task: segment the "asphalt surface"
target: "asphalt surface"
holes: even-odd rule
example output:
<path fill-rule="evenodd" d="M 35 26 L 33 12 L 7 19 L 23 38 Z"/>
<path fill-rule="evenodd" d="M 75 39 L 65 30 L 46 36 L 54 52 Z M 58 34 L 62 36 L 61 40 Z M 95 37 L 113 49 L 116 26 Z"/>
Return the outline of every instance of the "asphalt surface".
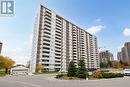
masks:
<path fill-rule="evenodd" d="M 118 78 L 112 79 L 96 80 L 70 80 L 72 81 L 66 80 L 58 80 L 53 77 L 55 76 L 49 76 L 45 75 L 39 76 L 41 75 L 35 75 L 33 76 L 12 76 L 0 77 L 0 87 L 130 87 L 130 77 Z"/>

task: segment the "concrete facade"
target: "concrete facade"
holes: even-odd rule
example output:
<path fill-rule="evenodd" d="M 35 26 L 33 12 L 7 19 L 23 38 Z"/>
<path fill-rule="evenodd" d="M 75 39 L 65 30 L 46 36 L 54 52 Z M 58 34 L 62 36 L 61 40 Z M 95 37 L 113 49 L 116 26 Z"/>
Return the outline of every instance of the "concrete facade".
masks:
<path fill-rule="evenodd" d="M 78 60 L 83 57 L 85 61 L 86 67 L 87 68 L 99 68 L 99 60 L 98 53 L 97 40 L 96 36 L 94 36 L 82 29 L 76 25 L 70 22 L 57 14 L 53 11 L 47 8 L 42 5 L 40 5 L 39 13 L 38 13 L 35 24 L 34 30 L 32 53 L 31 60 L 31 64 L 30 68 L 31 72 L 35 72 L 36 70 L 36 64 L 40 63 L 44 65 L 45 66 L 44 69 L 46 71 L 59 71 L 66 72 L 70 61 L 73 60 L 76 66 L 77 64 L 78 66 Z"/>
<path fill-rule="evenodd" d="M 118 53 L 118 59 L 122 61 L 123 62 L 130 64 L 130 42 L 126 42 L 124 45 L 124 47 L 122 47 L 121 52 L 117 52 L 121 54 L 119 55 Z"/>
<path fill-rule="evenodd" d="M 15 67 L 11 68 L 10 72 L 11 70 L 11 73 L 9 74 L 14 75 L 29 75 L 29 68 L 27 68 L 23 65 L 16 65 Z"/>
<path fill-rule="evenodd" d="M 121 61 L 123 61 L 122 54 L 122 52 L 118 52 L 117 55 L 117 59 Z"/>
<path fill-rule="evenodd" d="M 106 62 L 107 63 L 109 61 L 113 61 L 114 60 L 113 55 L 112 53 L 107 50 L 106 51 L 102 51 L 99 53 L 100 61 L 101 62 Z"/>

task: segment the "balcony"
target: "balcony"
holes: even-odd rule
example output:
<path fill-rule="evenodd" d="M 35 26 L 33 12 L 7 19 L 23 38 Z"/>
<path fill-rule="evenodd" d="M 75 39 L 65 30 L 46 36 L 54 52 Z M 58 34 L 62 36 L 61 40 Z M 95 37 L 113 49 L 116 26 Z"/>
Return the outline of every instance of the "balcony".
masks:
<path fill-rule="evenodd" d="M 57 33 L 54 35 L 61 37 L 61 34 Z"/>
<path fill-rule="evenodd" d="M 44 16 L 50 18 L 51 18 L 51 15 L 47 13 L 46 12 Z"/>
<path fill-rule="evenodd" d="M 49 15 L 51 15 L 51 11 L 48 9 L 46 9 L 45 13 Z"/>
<path fill-rule="evenodd" d="M 61 24 L 62 20 L 58 18 L 57 18 L 56 17 L 56 21 L 60 22 Z"/>
<path fill-rule="evenodd" d="M 60 60 L 62 58 L 60 57 L 55 57 L 55 60 Z"/>
<path fill-rule="evenodd" d="M 44 34 L 51 35 L 51 33 L 47 31 L 44 31 Z"/>
<path fill-rule="evenodd" d="M 59 40 L 63 39 L 60 37 L 58 37 L 56 36 L 55 38 Z"/>
<path fill-rule="evenodd" d="M 51 43 L 45 43 L 44 41 L 43 46 L 48 46 L 49 48 L 50 44 Z"/>
<path fill-rule="evenodd" d="M 50 36 L 46 35 L 42 36 L 47 39 L 50 39 Z"/>
<path fill-rule="evenodd" d="M 42 51 L 42 53 L 49 54 L 51 52 L 47 51 Z"/>
<path fill-rule="evenodd" d="M 61 28 L 57 28 L 56 26 L 56 30 L 61 31 L 63 30 Z"/>
<path fill-rule="evenodd" d="M 43 51 L 49 51 L 51 49 L 48 47 L 43 47 Z"/>
<path fill-rule="evenodd" d="M 55 30 L 57 31 L 55 32 L 61 35 L 63 33 L 60 31 Z"/>
<path fill-rule="evenodd" d="M 43 19 L 48 21 L 51 22 L 51 18 L 50 18 L 46 16 L 46 17 Z"/>
<path fill-rule="evenodd" d="M 56 24 L 62 25 L 62 22 L 56 21 Z"/>
<path fill-rule="evenodd" d="M 61 47 L 55 46 L 56 49 L 60 49 L 61 51 Z"/>
<path fill-rule="evenodd" d="M 41 59 L 47 59 L 51 56 L 47 55 L 42 55 L 43 58 Z"/>
<path fill-rule="evenodd" d="M 47 23 L 46 23 L 43 25 L 47 28 L 51 28 L 51 25 Z"/>
<path fill-rule="evenodd" d="M 62 26 L 57 24 L 56 23 L 56 27 L 62 29 Z"/>

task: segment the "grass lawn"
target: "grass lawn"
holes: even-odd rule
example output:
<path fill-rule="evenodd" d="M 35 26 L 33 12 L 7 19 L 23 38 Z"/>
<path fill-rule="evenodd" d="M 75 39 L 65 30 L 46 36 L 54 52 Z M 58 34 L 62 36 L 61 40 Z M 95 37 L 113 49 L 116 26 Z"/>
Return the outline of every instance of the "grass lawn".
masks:
<path fill-rule="evenodd" d="M 4 72 L 0 72 L 0 77 L 1 77 L 8 75 Z"/>

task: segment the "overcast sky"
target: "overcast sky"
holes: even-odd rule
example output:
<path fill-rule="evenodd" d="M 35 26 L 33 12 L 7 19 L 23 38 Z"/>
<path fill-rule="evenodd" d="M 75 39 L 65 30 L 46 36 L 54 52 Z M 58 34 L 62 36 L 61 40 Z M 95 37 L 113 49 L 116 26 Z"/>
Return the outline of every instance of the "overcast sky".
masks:
<path fill-rule="evenodd" d="M 104 50 L 105 49 L 109 50 L 114 53 L 116 60 L 116 55 L 117 51 L 119 51 L 125 41 L 130 41 L 130 0 L 43 0 L 45 1 L 39 0 L 15 0 L 15 15 L 12 17 L 4 17 L 0 16 L 0 39 L 3 43 L 3 48 L 2 53 L 4 56 L 8 56 L 12 58 L 17 62 L 15 63 L 21 63 L 26 64 L 26 62 L 30 59 L 31 51 L 32 37 L 32 33 L 34 25 L 35 18 L 39 4 L 42 2 L 46 6 L 65 18 L 76 24 L 82 28 L 83 28 L 89 32 L 97 36 L 98 40 L 98 43 L 99 47 L 107 47 L 102 49 Z"/>

